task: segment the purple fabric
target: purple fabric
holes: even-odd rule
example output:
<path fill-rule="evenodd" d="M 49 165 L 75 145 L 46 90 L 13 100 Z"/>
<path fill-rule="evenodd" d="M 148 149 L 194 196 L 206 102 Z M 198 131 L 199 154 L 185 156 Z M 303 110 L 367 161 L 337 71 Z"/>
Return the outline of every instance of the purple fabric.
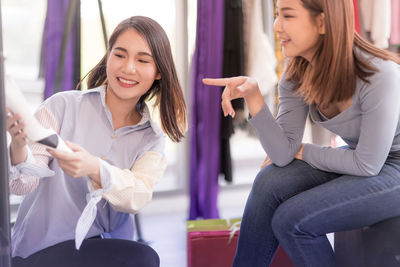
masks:
<path fill-rule="evenodd" d="M 219 189 L 218 184 L 218 178 L 220 162 L 219 140 L 221 103 L 221 89 L 217 87 L 206 86 L 201 82 L 204 77 L 215 78 L 222 77 L 223 49 L 224 23 L 224 0 L 198 0 L 198 8 L 196 46 L 192 66 L 192 101 L 191 150 L 190 181 L 190 219 L 203 218 L 218 218 L 217 199 Z"/>
<path fill-rule="evenodd" d="M 44 32 L 44 71 L 45 83 L 44 98 L 47 98 L 53 94 L 55 80 L 61 51 L 62 39 L 69 2 L 71 0 L 47 0 L 47 11 Z M 74 34 L 71 32 L 68 43 L 65 61 L 61 91 L 74 89 L 73 73 L 74 47 Z"/>

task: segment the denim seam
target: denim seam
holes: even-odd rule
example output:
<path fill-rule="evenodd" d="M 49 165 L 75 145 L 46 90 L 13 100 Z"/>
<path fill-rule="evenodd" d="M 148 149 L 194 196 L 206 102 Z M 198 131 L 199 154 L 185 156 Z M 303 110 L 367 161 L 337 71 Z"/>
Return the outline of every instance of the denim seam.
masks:
<path fill-rule="evenodd" d="M 267 264 L 267 259 L 271 259 L 270 263 L 271 263 L 273 259 L 272 256 L 273 256 L 272 253 L 274 246 L 275 248 L 276 243 L 278 243 L 279 244 L 276 238 L 274 236 L 274 239 L 271 246 L 270 247 L 270 248 L 267 255 L 269 256 L 266 258 L 264 258 L 264 263 Z"/>
<path fill-rule="evenodd" d="M 357 200 L 362 199 L 368 197 L 365 195 L 363 195 L 349 200 L 335 204 L 319 211 L 309 215 L 305 217 L 297 224 L 294 226 L 300 229 L 301 226 L 300 225 L 304 223 L 306 221 L 329 209 L 333 208 L 331 207 L 344 206 L 355 200 Z M 400 186 L 395 186 L 395 187 L 372 193 L 367 196 L 376 195 L 377 195 L 392 191 L 396 190 L 400 188 Z M 302 250 L 299 250 L 303 257 L 302 256 L 303 260 L 306 256 L 307 255 L 304 255 Z"/>

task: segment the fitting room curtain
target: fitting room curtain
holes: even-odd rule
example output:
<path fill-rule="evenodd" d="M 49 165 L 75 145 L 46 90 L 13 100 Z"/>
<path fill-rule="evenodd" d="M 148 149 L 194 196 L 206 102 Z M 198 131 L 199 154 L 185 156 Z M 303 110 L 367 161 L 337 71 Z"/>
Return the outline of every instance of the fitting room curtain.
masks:
<path fill-rule="evenodd" d="M 224 25 L 224 0 L 198 0 L 196 46 L 192 64 L 192 82 L 191 86 L 192 94 L 192 99 L 191 142 L 190 185 L 190 219 L 203 218 L 218 218 L 217 202 L 218 190 L 218 178 L 220 162 L 220 149 L 219 138 L 220 134 L 221 92 L 221 88 L 207 86 L 202 83 L 202 79 L 206 77 L 215 78 L 222 77 L 223 49 Z"/>
<path fill-rule="evenodd" d="M 6 109 L 5 102 L 4 79 L 4 68 L 3 47 L 2 18 L 1 1 L 0 4 L 0 132 L 1 136 L 0 141 L 0 267 L 11 267 L 11 237 L 10 214 L 10 210 L 9 187 L 7 147 L 6 128 Z"/>
<path fill-rule="evenodd" d="M 44 99 L 57 92 L 74 89 L 80 78 L 80 0 L 48 0 L 43 38 L 42 53 L 43 74 L 45 79 Z"/>

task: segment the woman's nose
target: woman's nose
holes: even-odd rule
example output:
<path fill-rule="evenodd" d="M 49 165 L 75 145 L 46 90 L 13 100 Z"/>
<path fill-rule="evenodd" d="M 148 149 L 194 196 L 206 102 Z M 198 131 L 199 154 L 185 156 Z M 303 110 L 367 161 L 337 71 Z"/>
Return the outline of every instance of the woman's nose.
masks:
<path fill-rule="evenodd" d="M 277 33 L 282 32 L 282 23 L 280 18 L 278 17 L 276 17 L 274 22 L 273 27 L 274 32 L 276 32 Z"/>
<path fill-rule="evenodd" d="M 134 61 L 127 61 L 124 65 L 124 72 L 128 74 L 131 73 L 135 73 L 136 71 L 136 67 Z"/>

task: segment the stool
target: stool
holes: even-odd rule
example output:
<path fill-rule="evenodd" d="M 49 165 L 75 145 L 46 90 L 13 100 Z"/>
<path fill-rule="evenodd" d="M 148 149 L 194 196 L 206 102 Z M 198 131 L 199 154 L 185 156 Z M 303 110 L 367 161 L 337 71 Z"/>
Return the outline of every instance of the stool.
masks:
<path fill-rule="evenodd" d="M 334 245 L 335 255 L 337 262 L 337 266 L 342 267 L 378 267 L 382 266 L 387 267 L 396 267 L 400 266 L 400 216 L 398 216 L 364 228 L 350 231 L 339 232 L 334 234 Z"/>

